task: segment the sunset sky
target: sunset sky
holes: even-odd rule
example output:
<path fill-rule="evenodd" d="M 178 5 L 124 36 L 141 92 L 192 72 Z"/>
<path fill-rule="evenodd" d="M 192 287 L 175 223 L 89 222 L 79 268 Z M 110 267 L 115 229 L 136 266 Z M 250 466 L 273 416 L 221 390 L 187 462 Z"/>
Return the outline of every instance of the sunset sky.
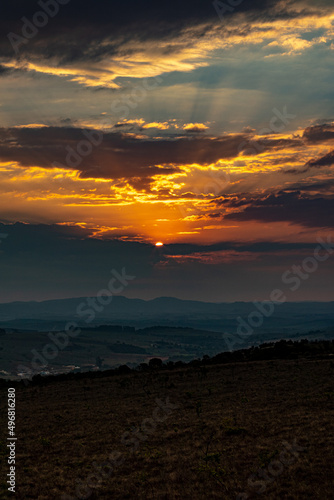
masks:
<path fill-rule="evenodd" d="M 136 277 L 123 292 L 127 296 L 147 299 L 162 296 L 213 301 L 265 300 L 273 289 L 282 286 L 281 274 L 313 253 L 318 237 L 334 239 L 334 8 L 332 0 L 245 0 L 228 9 L 204 0 L 118 2 L 66 0 L 58 1 L 13 0 L 2 8 L 0 47 L 0 234 L 1 301 L 28 300 L 94 295 L 108 282 L 111 269 L 125 270 Z M 288 300 L 333 300 L 333 258 L 320 264 L 319 269 Z"/>

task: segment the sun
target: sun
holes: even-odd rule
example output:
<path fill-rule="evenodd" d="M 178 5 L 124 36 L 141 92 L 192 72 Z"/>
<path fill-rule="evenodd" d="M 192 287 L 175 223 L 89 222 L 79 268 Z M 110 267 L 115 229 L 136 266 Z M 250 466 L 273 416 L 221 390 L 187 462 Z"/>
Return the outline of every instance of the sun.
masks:
<path fill-rule="evenodd" d="M 162 242 L 159 242 L 155 243 L 156 248 L 157 247 L 159 247 L 163 246 L 163 243 Z"/>

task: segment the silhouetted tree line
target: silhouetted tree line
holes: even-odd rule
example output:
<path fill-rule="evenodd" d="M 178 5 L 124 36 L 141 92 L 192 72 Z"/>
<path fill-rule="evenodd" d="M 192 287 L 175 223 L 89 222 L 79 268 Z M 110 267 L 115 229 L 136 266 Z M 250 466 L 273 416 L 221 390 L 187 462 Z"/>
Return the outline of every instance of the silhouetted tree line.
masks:
<path fill-rule="evenodd" d="M 147 363 L 141 363 L 135 368 L 131 368 L 126 365 L 122 365 L 117 368 L 100 371 L 94 371 L 43 376 L 38 374 L 33 376 L 30 382 L 31 385 L 44 385 L 53 382 L 58 381 L 90 379 L 121 375 L 121 376 L 140 372 L 152 373 L 165 370 L 175 370 L 190 367 L 201 369 L 209 365 L 248 362 L 283 359 L 284 360 L 292 360 L 301 358 L 330 359 L 334 356 L 334 340 L 320 340 L 310 341 L 304 339 L 299 341 L 285 340 L 281 340 L 277 342 L 264 343 L 258 346 L 231 352 L 223 352 L 212 357 L 206 355 L 201 359 L 195 359 L 187 363 L 182 361 L 169 361 L 164 364 L 160 358 L 153 358 Z M 0 386 L 27 385 L 22 381 L 11 381 L 0 378 Z"/>

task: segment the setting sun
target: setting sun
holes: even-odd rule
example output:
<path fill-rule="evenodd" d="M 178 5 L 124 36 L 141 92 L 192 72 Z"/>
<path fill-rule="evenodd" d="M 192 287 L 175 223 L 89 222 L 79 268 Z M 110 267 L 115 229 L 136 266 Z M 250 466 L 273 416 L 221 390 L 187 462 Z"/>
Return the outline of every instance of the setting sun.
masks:
<path fill-rule="evenodd" d="M 164 246 L 163 245 L 163 243 L 162 242 L 158 242 L 154 245 L 158 247 Z"/>

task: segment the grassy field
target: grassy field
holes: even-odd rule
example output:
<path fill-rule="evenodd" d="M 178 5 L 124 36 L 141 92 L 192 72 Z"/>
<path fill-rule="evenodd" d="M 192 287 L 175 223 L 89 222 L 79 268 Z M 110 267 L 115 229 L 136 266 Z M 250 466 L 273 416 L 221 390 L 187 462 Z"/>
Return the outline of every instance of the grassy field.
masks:
<path fill-rule="evenodd" d="M 17 387 L 17 498 L 41 500 L 67 498 L 116 499 L 241 499 L 252 498 L 275 499 L 332 499 L 334 395 L 333 360 L 301 360 L 248 362 L 204 367 L 192 367 L 143 373 L 139 372 L 93 379 L 55 381 L 44 384 Z M 1 460 L 1 498 L 11 498 L 6 486 L 7 460 Z M 6 430 L 6 388 L 1 388 L 1 430 Z M 6 431 L 1 434 L 1 456 L 6 459 Z"/>

